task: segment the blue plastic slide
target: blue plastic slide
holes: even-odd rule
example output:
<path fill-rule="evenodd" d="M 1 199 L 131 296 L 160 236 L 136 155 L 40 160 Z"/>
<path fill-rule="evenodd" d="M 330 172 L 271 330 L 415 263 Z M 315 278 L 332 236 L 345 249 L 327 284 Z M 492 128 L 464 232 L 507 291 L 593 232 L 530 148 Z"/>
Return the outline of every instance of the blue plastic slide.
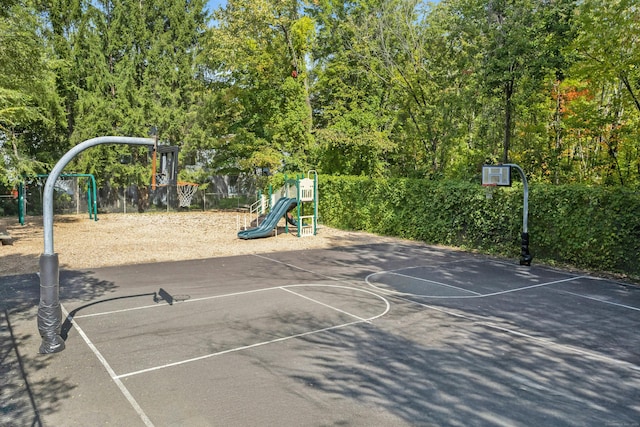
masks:
<path fill-rule="evenodd" d="M 269 213 L 258 227 L 238 232 L 238 237 L 242 239 L 249 239 L 269 237 L 281 218 L 287 214 L 292 209 L 297 206 L 297 199 L 284 197 L 279 199 Z"/>

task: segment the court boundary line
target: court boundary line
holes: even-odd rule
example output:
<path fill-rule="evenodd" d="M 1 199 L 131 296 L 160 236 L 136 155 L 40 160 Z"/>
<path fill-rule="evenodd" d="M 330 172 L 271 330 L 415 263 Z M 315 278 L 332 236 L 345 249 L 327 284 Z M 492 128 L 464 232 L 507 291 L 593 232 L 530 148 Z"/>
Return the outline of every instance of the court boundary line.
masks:
<path fill-rule="evenodd" d="M 146 426 L 153 427 L 154 425 L 150 419 L 124 384 L 118 377 L 106 359 L 89 338 L 81 327 L 77 323 L 73 322 L 74 327 L 90 349 L 105 369 L 110 377 L 123 395 Z M 61 303 L 60 305 L 61 309 L 65 316 L 69 317 L 69 313 Z"/>
<path fill-rule="evenodd" d="M 370 294 L 381 298 L 381 296 L 369 290 L 358 287 L 337 285 L 309 283 L 311 284 L 300 284 L 284 285 L 230 293 L 190 299 L 173 302 L 173 305 L 192 303 L 205 301 L 213 299 L 245 295 L 258 292 L 274 290 L 283 288 L 312 286 L 339 287 L 347 289 L 351 289 Z M 165 307 L 170 304 L 152 304 L 115 310 L 106 311 L 73 316 L 67 315 L 67 320 L 72 321 L 75 319 L 80 319 L 115 314 L 147 309 L 151 309 Z M 349 283 L 343 280 L 342 280 L 338 282 Z"/>
<path fill-rule="evenodd" d="M 132 311 L 165 307 L 170 304 L 165 303 L 163 304 L 155 303 L 157 304 L 152 304 L 141 306 L 115 310 L 73 316 L 71 319 L 79 319 L 114 314 Z M 174 301 L 173 305 L 185 304 L 204 301 L 218 298 L 243 295 L 263 291 L 267 291 L 279 288 L 277 287 L 261 288 L 247 291 L 235 292 L 227 294 L 215 295 L 210 296 L 178 301 Z"/>
<path fill-rule="evenodd" d="M 286 292 L 290 293 L 299 297 L 310 301 L 317 304 L 333 310 L 347 315 L 363 322 L 370 323 L 371 321 L 343 310 L 337 308 L 325 303 L 318 301 L 314 299 L 301 294 L 290 290 L 285 287 L 280 287 L 280 289 Z"/>
<path fill-rule="evenodd" d="M 355 321 L 329 327 L 288 336 L 275 339 L 229 349 L 207 354 L 192 358 L 144 369 L 123 374 L 117 375 L 116 378 L 120 379 L 164 369 L 182 365 L 210 358 L 232 353 L 259 347 L 305 336 L 328 331 L 362 323 L 364 322 L 357 320 L 359 321 Z"/>

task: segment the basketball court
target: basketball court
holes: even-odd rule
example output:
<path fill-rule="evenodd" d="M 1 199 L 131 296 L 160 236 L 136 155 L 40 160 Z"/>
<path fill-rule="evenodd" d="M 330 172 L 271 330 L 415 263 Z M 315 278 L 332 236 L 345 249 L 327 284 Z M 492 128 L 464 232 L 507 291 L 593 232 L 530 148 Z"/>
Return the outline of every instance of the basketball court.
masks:
<path fill-rule="evenodd" d="M 36 325 L 38 281 L 37 275 L 1 277 L 3 380 L 1 425 L 243 426 L 257 425 L 442 426 L 597 426 L 638 426 L 640 418 L 640 288 L 586 275 L 466 253 L 399 241 L 394 243 L 143 265 L 60 272 L 60 300 L 63 306 L 65 351 L 50 355 L 37 355 L 40 342 Z"/>

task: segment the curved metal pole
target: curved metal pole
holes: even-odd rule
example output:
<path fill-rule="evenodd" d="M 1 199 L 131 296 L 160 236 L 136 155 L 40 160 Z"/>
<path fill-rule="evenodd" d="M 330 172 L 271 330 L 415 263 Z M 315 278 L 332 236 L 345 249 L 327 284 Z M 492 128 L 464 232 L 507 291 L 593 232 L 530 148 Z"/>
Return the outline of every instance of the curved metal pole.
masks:
<path fill-rule="evenodd" d="M 54 253 L 53 230 L 53 202 L 54 186 L 56 181 L 64 168 L 76 155 L 90 147 L 103 144 L 154 145 L 156 139 L 110 136 L 105 136 L 91 139 L 78 144 L 66 153 L 56 164 L 50 173 L 44 186 L 43 201 L 44 251 L 40 258 L 40 300 L 37 319 L 39 332 L 42 338 L 42 343 L 39 350 L 40 354 L 56 353 L 62 351 L 65 347 L 64 340 L 61 336 L 62 316 L 61 307 L 59 303 L 59 265 L 58 256 Z"/>
<path fill-rule="evenodd" d="M 106 144 L 146 145 L 154 146 L 155 140 L 150 138 L 119 137 L 117 136 L 105 136 L 87 140 L 77 145 L 67 152 L 56 164 L 50 173 L 45 184 L 43 196 L 43 215 L 44 237 L 44 254 L 51 255 L 54 253 L 53 246 L 53 202 L 54 186 L 57 179 L 66 165 L 78 154 L 86 149 L 97 145 Z"/>
<path fill-rule="evenodd" d="M 520 265 L 531 265 L 532 257 L 529 251 L 528 217 L 528 184 L 526 176 L 523 170 L 519 165 L 515 164 L 506 164 L 503 166 L 508 166 L 517 170 L 521 176 L 523 183 L 524 195 L 523 218 L 523 231 L 521 237 L 521 252 Z"/>

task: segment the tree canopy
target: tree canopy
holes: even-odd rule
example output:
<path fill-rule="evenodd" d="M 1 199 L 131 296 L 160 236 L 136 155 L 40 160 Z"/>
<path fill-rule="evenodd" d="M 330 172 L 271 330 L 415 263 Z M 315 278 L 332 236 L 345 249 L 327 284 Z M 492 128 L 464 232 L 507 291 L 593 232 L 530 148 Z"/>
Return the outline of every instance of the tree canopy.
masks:
<path fill-rule="evenodd" d="M 436 4 L 418 0 L 228 0 L 225 6 L 208 14 L 205 1 L 113 0 L 0 0 L 0 182 L 11 186 L 23 175 L 47 171 L 68 148 L 88 138 L 104 135 L 146 136 L 152 126 L 158 128 L 160 142 L 181 146 L 181 166 L 200 164 L 208 174 L 315 169 L 326 174 L 476 180 L 483 162 L 512 162 L 520 164 L 535 182 L 640 186 L 640 10 L 633 0 L 443 0 Z M 76 160 L 76 172 L 91 173 L 116 185 L 126 176 L 134 176 L 141 187 L 147 183 L 146 150 L 104 146 Z M 117 160 L 127 154 L 138 161 L 126 166 Z"/>

